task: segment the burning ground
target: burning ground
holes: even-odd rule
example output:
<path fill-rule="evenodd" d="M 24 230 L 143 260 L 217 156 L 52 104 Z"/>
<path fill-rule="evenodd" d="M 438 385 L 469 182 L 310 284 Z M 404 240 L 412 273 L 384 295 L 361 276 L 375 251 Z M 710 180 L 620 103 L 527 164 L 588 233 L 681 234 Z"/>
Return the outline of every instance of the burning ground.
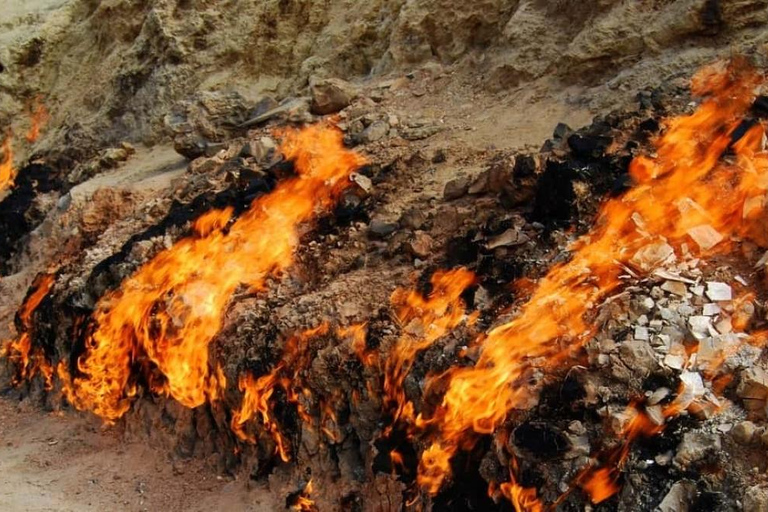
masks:
<path fill-rule="evenodd" d="M 63 238 L 57 247 L 46 246 L 32 225 L 6 241 L 8 281 L 28 264 L 38 271 L 14 320 L 15 335 L 3 345 L 11 396 L 59 411 L 75 409 L 100 417 L 110 428 L 161 447 L 178 460 L 206 460 L 216 472 L 260 484 L 291 510 L 615 510 L 764 510 L 768 496 L 764 483 L 768 381 L 765 351 L 765 196 L 768 183 L 762 75 L 738 59 L 701 69 L 686 87 L 668 84 L 640 93 L 635 108 L 601 117 L 577 132 L 561 124 L 538 151 L 460 151 L 427 143 L 442 127 L 436 123 L 400 119 L 385 110 L 389 84 L 362 94 L 335 80 L 314 88 L 313 103 L 291 102 L 243 121 L 223 143 L 210 143 L 197 132 L 178 135 L 175 148 L 194 160 L 162 191 L 94 192 L 95 207 L 75 201 L 80 187 L 134 150 L 125 146 L 86 164 L 47 163 L 67 176 L 43 191 L 21 187 L 38 163 L 20 169 L 6 198 L 25 197 L 26 219 Z M 48 209 L 28 197 L 47 194 Z M 457 178 L 456 167 L 474 171 Z"/>

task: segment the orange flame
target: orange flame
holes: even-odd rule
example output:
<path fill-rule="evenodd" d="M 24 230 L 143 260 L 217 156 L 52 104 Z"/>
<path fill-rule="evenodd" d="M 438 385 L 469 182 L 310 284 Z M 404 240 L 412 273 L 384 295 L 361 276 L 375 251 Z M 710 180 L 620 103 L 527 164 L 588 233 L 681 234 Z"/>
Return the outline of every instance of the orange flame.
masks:
<path fill-rule="evenodd" d="M 305 392 L 299 374 L 311 363 L 311 354 L 308 349 L 308 342 L 315 337 L 328 333 L 328 324 L 324 323 L 319 326 L 292 337 L 286 343 L 282 359 L 269 373 L 257 378 L 250 372 L 243 373 L 239 379 L 239 388 L 244 394 L 240 408 L 232 413 L 231 427 L 234 433 L 242 440 L 252 443 L 256 443 L 256 437 L 245 431 L 245 424 L 257 415 L 276 444 L 276 453 L 286 462 L 291 459 L 288 442 L 281 434 L 279 424 L 273 419 L 271 399 L 275 390 L 279 387 L 285 391 L 289 403 L 296 405 L 300 415 L 306 422 L 311 421 L 299 402 L 299 397 Z"/>
<path fill-rule="evenodd" d="M 467 317 L 464 302 L 461 297 L 465 290 L 475 282 L 475 275 L 466 269 L 461 268 L 450 271 L 437 271 L 431 278 L 432 291 L 426 297 L 417 291 L 399 288 L 392 294 L 391 301 L 396 310 L 396 320 L 403 329 L 403 333 L 386 361 L 384 387 L 387 399 L 394 405 L 393 424 L 400 420 L 409 421 L 414 419 L 413 403 L 407 399 L 403 387 L 403 382 L 411 369 L 417 355 L 464 321 L 471 323 L 476 319 L 477 314 Z"/>
<path fill-rule="evenodd" d="M 40 98 L 36 98 L 34 102 L 34 106 L 30 108 L 31 114 L 31 125 L 25 137 L 30 144 L 36 142 L 43 128 L 47 123 L 50 118 L 50 116 L 45 106 L 41 103 Z"/>
<path fill-rule="evenodd" d="M 731 137 L 751 104 L 760 76 L 735 62 L 726 69 L 721 67 L 704 69 L 693 80 L 693 93 L 709 96 L 693 114 L 668 121 L 666 133 L 657 141 L 657 158 L 637 157 L 631 164 L 630 173 L 637 185 L 622 196 L 604 203 L 593 231 L 574 243 L 572 259 L 549 270 L 515 319 L 492 330 L 482 343 L 482 353 L 475 367 L 455 369 L 441 406 L 430 419 L 419 418 L 436 430 L 436 440 L 424 453 L 419 468 L 419 483 L 432 494 L 437 492 L 450 471 L 450 459 L 456 451 L 472 444 L 475 434 L 491 433 L 505 420 L 508 411 L 524 403 L 534 391 L 529 382 L 533 361 L 539 358 L 548 369 L 555 366 L 586 341 L 595 329 L 584 315 L 618 286 L 622 263 L 646 272 L 674 255 L 675 247 L 694 241 L 703 255 L 723 251 L 733 236 L 761 236 L 751 231 L 762 209 L 748 206 L 761 203 L 768 186 L 768 156 L 763 150 L 764 127 L 756 123 L 736 144 Z M 735 158 L 722 158 L 731 149 Z"/>
<path fill-rule="evenodd" d="M 349 175 L 364 162 L 362 157 L 344 148 L 340 131 L 325 125 L 315 125 L 296 131 L 285 131 L 282 151 L 286 158 L 294 161 L 299 176 L 281 183 L 271 194 L 256 199 L 245 214 L 233 222 L 231 209 L 211 212 L 195 223 L 195 235 L 181 240 L 155 257 L 124 282 L 120 288 L 100 299 L 93 317 L 94 330 L 86 341 L 86 350 L 77 363 L 78 373 L 68 383 L 66 373 L 62 372 L 68 399 L 78 408 L 91 410 L 108 421 L 117 419 L 128 410 L 134 389 L 131 380 L 131 365 L 138 360 L 148 360 L 164 377 L 155 383 L 153 391 L 168 394 L 187 407 L 195 407 L 218 397 L 225 384 L 223 372 L 209 361 L 209 345 L 222 326 L 222 315 L 236 289 L 243 284 L 255 290 L 263 288 L 268 277 L 277 275 L 291 264 L 299 239 L 298 225 L 312 219 L 317 211 L 329 208 L 342 190 L 349 185 Z"/>
<path fill-rule="evenodd" d="M 0 352 L 0 356 L 6 356 L 17 368 L 16 374 L 11 381 L 12 385 L 17 385 L 26 380 L 31 380 L 39 371 L 44 378 L 46 390 L 52 388 L 53 369 L 40 348 L 32 346 L 33 326 L 32 315 L 50 291 L 55 281 L 53 274 L 42 274 L 36 278 L 32 285 L 31 290 L 17 314 L 20 325 L 20 332 L 17 339 L 5 342 Z"/>
<path fill-rule="evenodd" d="M 314 502 L 310 497 L 313 491 L 313 486 L 311 478 L 304 488 L 294 499 L 294 503 L 291 505 L 291 509 L 303 512 L 316 512 L 317 508 Z"/>
<path fill-rule="evenodd" d="M 16 170 L 13 164 L 13 156 L 12 137 L 10 133 L 4 138 L 1 148 L 3 154 L 3 158 L 0 162 L 0 193 L 13 185 L 16 175 Z"/>
<path fill-rule="evenodd" d="M 518 469 L 517 460 L 513 457 L 510 464 L 510 481 L 500 484 L 499 488 L 502 493 L 512 504 L 516 512 L 544 512 L 545 508 L 543 504 L 538 498 L 536 489 L 524 487 L 518 483 L 517 478 Z"/>

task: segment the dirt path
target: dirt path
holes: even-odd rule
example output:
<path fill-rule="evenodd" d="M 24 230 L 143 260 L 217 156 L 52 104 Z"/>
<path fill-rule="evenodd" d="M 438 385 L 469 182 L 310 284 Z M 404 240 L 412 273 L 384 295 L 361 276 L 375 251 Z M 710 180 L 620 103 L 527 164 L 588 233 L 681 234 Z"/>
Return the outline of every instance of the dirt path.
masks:
<path fill-rule="evenodd" d="M 268 494 L 257 489 L 247 489 L 244 482 L 222 477 L 199 461 L 183 461 L 174 463 L 163 453 L 140 443 L 126 442 L 116 430 L 104 429 L 96 419 L 72 413 L 45 413 L 3 398 L 0 402 L 0 510 L 5 512 L 159 511 L 258 511 L 279 510 L 275 503 L 268 502 Z"/>

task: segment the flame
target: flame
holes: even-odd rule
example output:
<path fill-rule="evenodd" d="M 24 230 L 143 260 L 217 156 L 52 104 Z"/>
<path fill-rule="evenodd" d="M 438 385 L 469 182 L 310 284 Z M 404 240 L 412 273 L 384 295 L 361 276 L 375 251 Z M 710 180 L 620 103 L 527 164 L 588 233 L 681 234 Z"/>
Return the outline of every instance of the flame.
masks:
<path fill-rule="evenodd" d="M 16 373 L 11 381 L 12 385 L 17 385 L 26 380 L 31 380 L 39 371 L 44 379 L 46 389 L 50 390 L 52 386 L 53 369 L 44 354 L 41 348 L 32 346 L 33 331 L 34 327 L 32 316 L 34 312 L 50 291 L 55 281 L 54 274 L 41 274 L 35 279 L 25 300 L 17 314 L 18 321 L 20 326 L 18 338 L 5 342 L 0 350 L 0 355 L 8 358 L 16 367 Z"/>
<path fill-rule="evenodd" d="M 277 453 L 284 462 L 290 461 L 289 443 L 280 432 L 280 426 L 273 418 L 271 399 L 275 390 L 279 387 L 285 391 L 288 402 L 296 406 L 299 414 L 305 422 L 312 422 L 299 401 L 299 397 L 306 392 L 299 374 L 307 368 L 311 360 L 308 342 L 312 339 L 326 334 L 329 330 L 327 322 L 292 337 L 287 341 L 281 361 L 267 374 L 257 377 L 250 372 L 242 373 L 239 379 L 239 388 L 244 395 L 239 409 L 232 412 L 231 429 L 241 440 L 251 443 L 256 443 L 256 437 L 245 431 L 245 425 L 257 415 L 275 443 Z"/>
<path fill-rule="evenodd" d="M 3 155 L 3 159 L 0 162 L 0 193 L 13 185 L 16 175 L 16 170 L 13 165 L 13 156 L 12 137 L 9 132 L 4 139 L 1 147 Z"/>
<path fill-rule="evenodd" d="M 30 108 L 31 120 L 31 125 L 25 136 L 26 139 L 30 144 L 36 142 L 43 128 L 47 123 L 50 118 L 50 116 L 45 106 L 41 103 L 40 98 L 35 98 L 34 105 Z"/>
<path fill-rule="evenodd" d="M 750 107 L 760 77 L 737 61 L 727 67 L 718 66 L 705 69 L 693 79 L 693 93 L 706 98 L 694 113 L 667 121 L 665 134 L 656 141 L 657 157 L 637 157 L 629 168 L 636 185 L 621 197 L 610 200 L 602 206 L 594 230 L 575 242 L 571 260 L 553 267 L 538 285 L 515 319 L 492 330 L 482 342 L 482 352 L 476 366 L 453 369 L 443 402 L 430 418 L 418 418 L 436 433 L 432 445 L 425 451 L 419 466 L 419 482 L 429 493 L 436 493 L 450 472 L 450 460 L 457 450 L 471 446 L 477 434 L 490 434 L 503 422 L 511 409 L 521 406 L 536 391 L 530 384 L 533 362 L 539 360 L 546 370 L 555 367 L 584 343 L 597 328 L 584 316 L 619 285 L 623 265 L 646 272 L 674 255 L 683 243 L 696 242 L 702 256 L 726 250 L 732 237 L 760 237 L 754 226 L 762 212 L 744 206 L 762 202 L 768 186 L 768 156 L 763 150 L 764 126 L 755 123 L 735 144 L 731 137 Z M 722 158 L 730 150 L 733 158 Z"/>
<path fill-rule="evenodd" d="M 313 484 L 311 478 L 304 488 L 299 494 L 295 496 L 293 504 L 290 505 L 291 509 L 303 512 L 314 512 L 318 510 L 314 502 L 310 497 L 313 491 Z"/>
<path fill-rule="evenodd" d="M 393 407 L 393 425 L 400 420 L 409 421 L 414 419 L 413 403 L 407 399 L 403 387 L 404 380 L 410 371 L 418 354 L 463 322 L 473 323 L 478 315 L 467 316 L 464 301 L 460 298 L 467 288 L 474 284 L 476 279 L 473 273 L 463 268 L 453 270 L 435 272 L 431 278 L 432 291 L 426 297 L 416 290 L 396 289 L 391 298 L 391 303 L 396 310 L 395 319 L 404 331 L 386 361 L 385 369 L 384 388 L 387 400 Z"/>
<path fill-rule="evenodd" d="M 510 464 L 510 481 L 500 484 L 499 488 L 502 493 L 512 504 L 516 512 L 544 512 L 545 508 L 542 502 L 538 499 L 536 489 L 523 487 L 517 480 L 518 466 L 516 458 L 512 457 Z"/>
<path fill-rule="evenodd" d="M 234 292 L 243 285 L 255 290 L 263 288 L 267 278 L 278 275 L 290 265 L 299 240 L 298 225 L 312 219 L 317 211 L 328 209 L 342 190 L 349 185 L 349 175 L 364 162 L 362 157 L 344 148 L 340 131 L 325 125 L 315 125 L 299 130 L 286 131 L 281 149 L 286 158 L 294 161 L 299 176 L 282 182 L 271 194 L 256 199 L 245 214 L 233 221 L 231 208 L 209 212 L 194 224 L 194 234 L 157 255 L 123 283 L 121 288 L 104 296 L 97 304 L 85 352 L 77 361 L 77 373 L 70 378 L 65 371 L 61 371 L 67 397 L 77 408 L 91 410 L 108 421 L 116 420 L 128 410 L 131 396 L 136 392 L 130 369 L 138 362 L 156 369 L 163 377 L 153 381 L 153 391 L 170 395 L 188 408 L 218 399 L 225 382 L 223 371 L 209 360 L 209 345 L 222 326 L 222 316 Z"/>

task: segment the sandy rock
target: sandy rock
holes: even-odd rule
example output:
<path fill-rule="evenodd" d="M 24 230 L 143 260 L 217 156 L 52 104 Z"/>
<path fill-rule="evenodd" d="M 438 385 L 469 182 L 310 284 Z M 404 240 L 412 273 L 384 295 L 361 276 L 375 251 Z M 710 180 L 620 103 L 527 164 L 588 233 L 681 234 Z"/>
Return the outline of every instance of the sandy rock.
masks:
<path fill-rule="evenodd" d="M 378 120 L 372 123 L 366 128 L 362 132 L 360 136 L 363 143 L 371 143 L 385 138 L 389 133 L 389 125 L 386 121 Z"/>
<path fill-rule="evenodd" d="M 768 512 L 768 487 L 759 485 L 757 485 L 747 489 L 743 498 L 743 512 Z"/>
<path fill-rule="evenodd" d="M 469 180 L 464 177 L 454 179 L 446 183 L 443 196 L 446 201 L 454 200 L 462 197 L 467 194 L 469 186 Z"/>
<path fill-rule="evenodd" d="M 433 251 L 434 240 L 426 233 L 422 231 L 416 231 L 413 236 L 408 242 L 407 247 L 410 253 L 415 257 L 424 259 L 431 255 Z"/>
<path fill-rule="evenodd" d="M 757 366 L 743 370 L 740 375 L 740 380 L 737 389 L 737 394 L 743 401 L 744 408 L 753 416 L 759 418 L 764 418 L 766 415 L 766 403 L 768 400 L 768 372 Z"/>
<path fill-rule="evenodd" d="M 675 465 L 685 470 L 686 469 L 709 456 L 714 455 L 721 450 L 721 441 L 719 435 L 715 434 L 699 432 L 685 432 L 683 439 L 677 449 L 674 459 Z"/>
<path fill-rule="evenodd" d="M 277 149 L 277 145 L 273 139 L 269 137 L 262 137 L 257 140 L 248 141 L 242 148 L 240 152 L 240 156 L 253 158 L 258 162 L 264 162 L 269 159 L 270 159 Z"/>
<path fill-rule="evenodd" d="M 399 221 L 400 225 L 407 229 L 418 230 L 423 228 L 427 221 L 427 217 L 421 208 L 411 208 L 404 212 L 401 216 Z"/>
<path fill-rule="evenodd" d="M 686 480 L 676 482 L 670 489 L 661 502 L 658 507 L 658 512 L 687 512 L 689 509 L 689 504 L 692 503 L 696 495 L 696 484 Z"/>
<path fill-rule="evenodd" d="M 347 107 L 354 100 L 358 93 L 357 88 L 348 82 L 337 78 L 329 78 L 325 79 L 312 80 L 310 84 L 310 91 L 312 99 L 311 108 L 311 112 L 318 115 L 325 115 L 337 112 Z"/>
<path fill-rule="evenodd" d="M 756 435 L 757 429 L 756 425 L 750 421 L 743 421 L 734 426 L 731 433 L 736 442 L 743 445 L 747 445 L 751 443 Z"/>

